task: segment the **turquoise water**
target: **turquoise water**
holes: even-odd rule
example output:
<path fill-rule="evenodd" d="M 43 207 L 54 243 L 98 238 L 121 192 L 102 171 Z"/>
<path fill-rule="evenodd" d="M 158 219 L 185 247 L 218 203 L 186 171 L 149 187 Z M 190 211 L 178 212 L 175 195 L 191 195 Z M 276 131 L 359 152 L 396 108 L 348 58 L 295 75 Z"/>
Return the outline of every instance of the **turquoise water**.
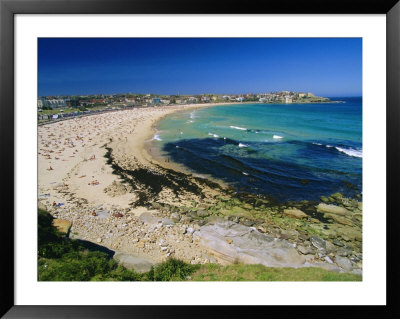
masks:
<path fill-rule="evenodd" d="M 315 104 L 247 104 L 219 106 L 175 113 L 168 116 L 159 123 L 158 131 L 154 138 L 153 144 L 160 148 L 162 153 L 173 161 L 184 165 L 197 174 L 208 175 L 222 180 L 232 185 L 238 190 L 271 195 L 281 200 L 317 199 L 322 195 L 329 195 L 338 191 L 350 196 L 361 193 L 362 187 L 362 98 L 335 98 L 345 103 Z"/>

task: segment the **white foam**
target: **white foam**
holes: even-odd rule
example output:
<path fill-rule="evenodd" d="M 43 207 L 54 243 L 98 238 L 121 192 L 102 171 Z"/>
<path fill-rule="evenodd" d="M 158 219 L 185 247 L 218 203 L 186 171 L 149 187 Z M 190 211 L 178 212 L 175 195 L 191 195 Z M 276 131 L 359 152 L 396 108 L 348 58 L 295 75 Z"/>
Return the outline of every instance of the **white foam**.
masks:
<path fill-rule="evenodd" d="M 194 111 L 190 113 L 190 118 L 193 119 L 195 118 L 195 111 Z"/>
<path fill-rule="evenodd" d="M 358 150 L 350 148 L 350 149 L 343 148 L 339 147 L 335 147 L 337 150 L 341 152 L 346 154 L 347 155 L 354 157 L 362 158 L 362 150 Z"/>
<path fill-rule="evenodd" d="M 312 144 L 320 146 L 322 146 L 322 144 L 320 143 L 313 142 Z"/>
<path fill-rule="evenodd" d="M 162 140 L 158 134 L 155 134 L 152 140 L 155 140 L 162 141 Z"/>
<path fill-rule="evenodd" d="M 213 137 L 217 138 L 220 137 L 216 134 L 212 133 L 208 133 L 209 136 L 213 136 Z"/>
<path fill-rule="evenodd" d="M 273 135 L 273 138 L 276 139 L 281 139 L 284 137 L 277 135 Z"/>
<path fill-rule="evenodd" d="M 230 126 L 230 128 L 237 129 L 238 130 L 242 130 L 246 131 L 247 129 L 248 128 L 244 128 L 235 126 Z"/>
<path fill-rule="evenodd" d="M 244 176 L 245 174 L 246 176 L 249 175 L 248 173 L 244 172 L 242 172 Z"/>
<path fill-rule="evenodd" d="M 248 145 L 241 143 L 240 142 L 238 146 L 241 147 L 248 147 Z"/>

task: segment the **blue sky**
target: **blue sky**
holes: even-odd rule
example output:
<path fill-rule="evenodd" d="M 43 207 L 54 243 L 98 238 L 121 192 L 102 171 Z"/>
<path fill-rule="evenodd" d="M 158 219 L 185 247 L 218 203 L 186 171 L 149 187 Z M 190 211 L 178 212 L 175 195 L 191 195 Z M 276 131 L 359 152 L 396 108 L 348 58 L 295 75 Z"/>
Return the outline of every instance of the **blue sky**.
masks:
<path fill-rule="evenodd" d="M 38 43 L 38 92 L 40 96 L 57 95 L 111 94 L 116 93 L 196 94 L 209 93 L 223 94 L 254 93 L 286 90 L 311 92 L 323 96 L 362 96 L 362 38 L 356 38 L 39 38 Z"/>

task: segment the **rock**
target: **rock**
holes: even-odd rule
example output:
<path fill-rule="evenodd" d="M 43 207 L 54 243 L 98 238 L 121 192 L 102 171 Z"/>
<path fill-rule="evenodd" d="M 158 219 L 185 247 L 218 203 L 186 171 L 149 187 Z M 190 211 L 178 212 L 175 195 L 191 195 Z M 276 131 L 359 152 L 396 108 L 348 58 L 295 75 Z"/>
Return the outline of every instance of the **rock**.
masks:
<path fill-rule="evenodd" d="M 284 237 L 289 239 L 296 240 L 297 240 L 299 233 L 295 230 L 289 229 L 285 230 L 283 229 L 280 231 L 281 235 L 284 235 Z"/>
<path fill-rule="evenodd" d="M 343 194 L 342 194 L 338 192 L 331 195 L 331 197 L 335 199 L 337 201 L 341 201 L 343 198 Z"/>
<path fill-rule="evenodd" d="M 102 241 L 102 239 L 100 237 L 96 239 L 97 244 L 98 243 L 101 243 Z"/>
<path fill-rule="evenodd" d="M 113 257 L 118 263 L 127 268 L 135 270 L 137 272 L 141 273 L 148 272 L 153 264 L 153 263 L 138 256 L 127 254 L 120 252 L 116 252 Z"/>
<path fill-rule="evenodd" d="M 230 244 L 234 241 L 230 238 L 228 238 L 227 241 L 228 244 Z"/>
<path fill-rule="evenodd" d="M 174 225 L 175 223 L 171 220 L 167 218 L 162 218 L 162 225 L 166 226 L 169 225 Z"/>
<path fill-rule="evenodd" d="M 344 270 L 348 272 L 349 272 L 353 269 L 350 260 L 344 257 L 338 256 L 336 256 L 335 259 L 335 263 Z"/>
<path fill-rule="evenodd" d="M 311 242 L 313 246 L 317 248 L 318 250 L 325 251 L 326 249 L 326 242 L 321 238 L 317 236 L 312 236 L 310 239 Z"/>
<path fill-rule="evenodd" d="M 192 235 L 194 233 L 194 229 L 191 227 L 189 227 L 186 229 L 186 233 L 190 235 Z"/>
<path fill-rule="evenodd" d="M 180 221 L 181 223 L 185 224 L 189 224 L 192 220 L 192 218 L 188 216 L 183 216 Z"/>
<path fill-rule="evenodd" d="M 334 262 L 329 258 L 331 257 L 325 256 L 324 259 L 325 261 L 331 264 Z"/>
<path fill-rule="evenodd" d="M 171 220 L 175 222 L 179 222 L 181 218 L 180 218 L 179 214 L 175 213 L 172 213 L 170 217 L 171 217 Z"/>
<path fill-rule="evenodd" d="M 353 226 L 353 223 L 348 219 L 339 215 L 329 213 L 325 213 L 323 218 L 332 219 L 336 222 L 343 225 Z"/>
<path fill-rule="evenodd" d="M 206 224 L 206 221 L 204 220 L 196 220 L 194 223 L 199 226 L 202 226 Z"/>
<path fill-rule="evenodd" d="M 161 210 L 163 208 L 162 205 L 156 202 L 152 202 L 151 205 L 154 209 L 159 210 Z"/>
<path fill-rule="evenodd" d="M 312 247 L 308 246 L 306 247 L 302 245 L 298 245 L 297 248 L 298 251 L 304 255 L 307 255 L 314 254 L 314 249 L 313 251 Z"/>
<path fill-rule="evenodd" d="M 360 269 L 354 269 L 350 272 L 353 274 L 362 275 L 362 270 Z"/>
<path fill-rule="evenodd" d="M 305 241 L 308 240 L 309 237 L 307 236 L 309 235 L 303 234 L 300 233 L 298 236 L 298 237 L 301 241 Z"/>
<path fill-rule="evenodd" d="M 334 241 L 333 239 L 333 244 L 337 245 L 335 246 L 344 247 L 345 245 L 345 244 L 336 239 Z"/>
<path fill-rule="evenodd" d="M 254 225 L 255 224 L 254 221 L 248 220 L 247 219 L 243 221 L 243 225 L 250 227 Z"/>
<path fill-rule="evenodd" d="M 328 241 L 325 242 L 326 246 L 326 249 L 327 253 L 331 253 L 336 251 L 336 246 L 330 242 Z"/>
<path fill-rule="evenodd" d="M 231 263 L 236 262 L 251 264 L 261 264 L 272 267 L 301 267 L 305 262 L 305 257 L 299 254 L 295 248 L 291 244 L 284 240 L 277 240 L 265 234 L 259 232 L 249 227 L 229 221 L 223 221 L 212 224 L 208 224 L 200 228 L 200 230 L 194 233 L 194 238 L 199 239 L 202 246 L 208 249 L 211 254 L 223 260 Z M 229 238 L 233 242 L 228 243 Z"/>
<path fill-rule="evenodd" d="M 109 211 L 107 210 L 100 209 L 96 211 L 97 217 L 101 219 L 103 219 L 109 217 Z"/>
<path fill-rule="evenodd" d="M 47 211 L 47 208 L 42 202 L 38 201 L 38 209 L 44 210 Z"/>
<path fill-rule="evenodd" d="M 349 255 L 350 251 L 348 250 L 343 248 L 339 248 L 336 252 L 336 255 L 344 257 L 347 257 Z"/>
<path fill-rule="evenodd" d="M 202 217 L 206 217 L 210 215 L 210 213 L 208 211 L 204 210 L 198 210 L 197 212 L 197 216 Z"/>
<path fill-rule="evenodd" d="M 358 202 L 358 208 L 361 212 L 362 210 L 362 206 L 363 208 L 362 202 Z"/>
<path fill-rule="evenodd" d="M 58 219 L 53 219 L 52 224 L 55 228 L 56 227 L 59 232 L 67 236 L 72 225 L 72 222 L 68 220 Z"/>
<path fill-rule="evenodd" d="M 295 209 L 285 209 L 283 212 L 283 214 L 293 218 L 301 219 L 302 218 L 307 218 L 307 214 L 306 214 L 302 211 L 298 209 L 294 208 Z"/>
<path fill-rule="evenodd" d="M 320 198 L 322 202 L 327 203 L 329 203 L 329 199 L 325 196 L 321 196 Z"/>
<path fill-rule="evenodd" d="M 198 215 L 196 211 L 192 211 L 188 213 L 188 217 L 194 218 L 198 218 Z"/>
<path fill-rule="evenodd" d="M 151 213 L 149 212 L 145 212 L 140 215 L 139 220 L 146 224 L 150 225 L 154 225 L 157 224 L 162 221 L 161 218 L 156 217 L 151 215 Z"/>
<path fill-rule="evenodd" d="M 317 208 L 317 212 L 325 214 L 326 213 L 327 213 L 333 214 L 345 216 L 343 215 L 349 215 L 350 213 L 346 208 L 330 204 L 321 203 L 315 208 Z"/>

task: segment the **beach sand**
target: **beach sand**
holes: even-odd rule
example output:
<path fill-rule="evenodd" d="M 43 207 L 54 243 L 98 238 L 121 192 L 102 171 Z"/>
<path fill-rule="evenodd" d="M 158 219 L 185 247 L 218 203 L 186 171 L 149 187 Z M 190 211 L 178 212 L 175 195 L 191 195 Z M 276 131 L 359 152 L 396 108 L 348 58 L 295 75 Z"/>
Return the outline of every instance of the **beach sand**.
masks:
<path fill-rule="evenodd" d="M 177 188 L 164 186 L 154 199 L 151 190 L 145 203 L 134 204 L 147 190 L 146 182 L 141 185 L 140 177 L 132 182 L 133 188 L 115 174 L 105 155 L 111 152 L 113 162 L 124 170 L 140 170 L 154 172 L 154 176 L 148 176 L 149 182 L 155 177 L 167 174 L 162 168 L 170 170 L 174 165 L 152 157 L 148 151 L 148 142 L 153 138 L 156 122 L 168 114 L 181 110 L 212 106 L 214 104 L 139 108 L 72 119 L 40 126 L 38 130 L 38 198 L 54 217 L 72 221 L 71 236 L 103 245 L 111 249 L 133 254 L 138 254 L 153 262 L 159 262 L 172 255 L 187 261 L 207 262 L 207 255 L 190 236 L 185 235 L 187 229 L 197 225 L 174 224 L 170 221 L 158 222 L 163 219 L 159 207 L 155 204 L 156 209 L 149 205 L 150 201 L 167 203 L 172 206 L 189 204 L 193 201 L 211 203 L 218 192 L 213 188 L 209 188 L 194 181 L 195 186 L 204 193 L 203 198 L 194 191 L 187 193 L 181 188 L 178 193 Z M 160 241 L 169 241 L 169 249 L 160 250 Z M 159 220 L 147 221 L 149 215 Z M 180 184 L 170 178 L 167 183 Z"/>

